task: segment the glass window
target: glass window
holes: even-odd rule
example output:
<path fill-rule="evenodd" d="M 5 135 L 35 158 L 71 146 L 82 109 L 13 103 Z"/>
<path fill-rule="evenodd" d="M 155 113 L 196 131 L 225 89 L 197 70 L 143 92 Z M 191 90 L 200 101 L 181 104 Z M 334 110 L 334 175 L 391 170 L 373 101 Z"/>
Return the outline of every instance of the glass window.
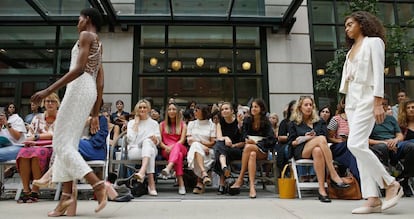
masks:
<path fill-rule="evenodd" d="M 3 74 L 48 74 L 53 73 L 53 63 L 55 50 L 51 49 L 2 49 L 0 52 L 0 73 Z"/>
<path fill-rule="evenodd" d="M 377 3 L 377 6 L 379 10 L 378 17 L 383 23 L 385 25 L 390 25 L 395 24 L 395 21 L 394 8 L 392 3 Z"/>
<path fill-rule="evenodd" d="M 343 24 L 344 22 L 345 16 L 346 18 L 347 13 L 349 13 L 349 3 L 346 1 L 336 1 L 336 3 L 337 9 L 336 7 L 337 15 L 337 23 L 339 24 Z"/>
<path fill-rule="evenodd" d="M 236 46 L 239 47 L 244 46 L 253 47 L 251 46 L 259 47 L 260 45 L 260 37 L 259 28 L 255 27 L 236 27 Z"/>
<path fill-rule="evenodd" d="M 398 12 L 399 21 L 400 25 L 405 25 L 410 21 L 411 21 L 411 25 L 413 25 L 413 20 L 414 8 L 414 4 L 408 4 L 400 3 L 397 8 Z"/>
<path fill-rule="evenodd" d="M 48 15 L 79 15 L 79 14 L 82 9 L 91 7 L 91 6 L 88 0 L 38 0 L 36 1 L 41 9 L 43 9 L 44 13 Z"/>
<path fill-rule="evenodd" d="M 39 47 L 50 48 L 55 46 L 56 27 L 52 26 L 0 26 L 0 44 L 3 48 L 8 47 L 8 48 L 13 47 Z"/>
<path fill-rule="evenodd" d="M 261 98 L 262 93 L 262 82 L 261 78 L 253 78 L 241 77 L 237 77 L 236 79 L 237 97 L 237 102 L 240 104 L 247 105 L 249 101 L 255 98 Z"/>
<path fill-rule="evenodd" d="M 314 25 L 313 27 L 314 41 L 314 45 L 315 49 L 335 49 L 336 47 L 336 37 L 335 26 L 322 26 Z"/>
<path fill-rule="evenodd" d="M 314 54 L 314 65 L 315 69 L 325 69 L 326 67 L 326 63 L 334 59 L 334 56 L 335 52 L 333 51 L 315 51 Z"/>
<path fill-rule="evenodd" d="M 34 15 L 38 16 L 38 14 L 30 5 L 25 2 L 13 0 L 1 0 L 0 7 L 0 15 L 5 15 L 10 16 L 8 15 L 21 16 L 19 15 L 28 16 L 34 16 Z"/>
<path fill-rule="evenodd" d="M 225 66 L 229 69 L 227 73 L 231 73 L 233 54 L 233 50 L 229 49 L 169 49 L 168 52 L 168 72 L 172 73 L 179 72 L 207 73 L 212 74 L 216 74 L 219 72 L 219 68 Z"/>
<path fill-rule="evenodd" d="M 147 73 L 161 72 L 165 72 L 166 63 L 165 62 L 165 50 L 163 49 L 142 49 L 141 52 L 143 54 L 140 56 L 144 58 L 140 59 L 141 62 L 140 65 L 141 69 L 140 72 Z"/>
<path fill-rule="evenodd" d="M 334 16 L 333 3 L 334 2 L 330 0 L 327 0 L 323 1 L 313 1 L 311 2 L 312 6 L 312 23 L 335 23 Z"/>
<path fill-rule="evenodd" d="M 261 67 L 260 60 L 261 62 L 260 54 L 260 50 L 256 50 L 238 49 L 236 53 L 236 60 L 235 65 L 236 63 L 236 72 L 239 73 L 252 73 L 261 74 Z"/>
<path fill-rule="evenodd" d="M 195 99 L 199 103 L 215 103 L 219 100 L 232 101 L 234 97 L 233 87 L 234 87 L 233 79 L 229 77 L 224 76 L 218 77 L 207 77 L 168 77 L 168 97 L 173 97 L 188 101 Z"/>
<path fill-rule="evenodd" d="M 57 69 L 60 71 L 57 71 L 61 74 L 64 74 L 68 72 L 69 71 L 71 55 L 71 49 L 59 49 L 58 52 L 58 56 L 57 61 L 58 59 L 57 66 L 58 64 Z"/>
<path fill-rule="evenodd" d="M 346 46 L 345 37 L 345 30 L 344 26 L 340 26 L 338 27 L 337 28 L 337 29 L 339 36 L 338 48 L 344 48 L 348 46 Z"/>
<path fill-rule="evenodd" d="M 79 34 L 76 26 L 62 26 L 61 29 L 60 36 L 59 45 L 63 47 L 67 47 L 72 48 L 78 39 L 79 38 Z"/>
<path fill-rule="evenodd" d="M 233 42 L 232 27 L 202 26 L 170 26 L 169 29 L 169 38 L 168 40 L 169 46 L 194 46 L 198 47 L 209 46 L 216 46 L 214 47 L 223 46 L 227 46 L 232 45 Z"/>
<path fill-rule="evenodd" d="M 164 46 L 165 44 L 165 30 L 164 26 L 143 26 L 141 30 L 142 30 L 141 35 L 141 46 Z"/>

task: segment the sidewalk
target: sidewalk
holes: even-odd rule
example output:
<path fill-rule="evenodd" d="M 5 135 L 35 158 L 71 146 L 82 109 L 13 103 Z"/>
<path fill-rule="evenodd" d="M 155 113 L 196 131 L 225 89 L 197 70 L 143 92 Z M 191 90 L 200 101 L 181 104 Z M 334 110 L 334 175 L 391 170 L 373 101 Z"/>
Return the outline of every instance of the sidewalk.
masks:
<path fill-rule="evenodd" d="M 323 218 L 333 218 L 337 219 L 346 218 L 362 218 L 366 219 L 371 218 L 412 218 L 414 214 L 414 198 L 403 198 L 397 206 L 381 214 L 359 215 L 352 215 L 351 210 L 363 204 L 363 200 L 357 201 L 335 200 L 331 203 L 322 203 L 318 201 L 316 196 L 311 194 L 302 199 L 280 199 L 272 192 L 273 188 L 270 186 L 265 190 L 259 187 L 257 190 L 257 199 L 252 199 L 248 198 L 248 190 L 244 189 L 240 195 L 236 196 L 216 195 L 216 188 L 208 188 L 207 193 L 200 195 L 196 195 L 189 193 L 183 196 L 176 193 L 176 189 L 166 188 L 160 188 L 158 197 L 151 197 L 147 195 L 134 199 L 130 202 L 121 203 L 109 202 L 107 206 L 102 212 L 95 214 L 94 209 L 98 204 L 94 201 L 82 200 L 78 201 L 78 218 L 138 218 L 183 219 L 187 218 L 196 219 L 212 219 L 219 218 L 234 219 L 269 218 L 291 218 L 295 219 L 300 218 L 318 219 Z M 13 200 L 8 199 L 0 201 L 0 215 L 4 218 L 11 218 L 15 219 L 26 218 L 34 219 L 47 217 L 47 212 L 51 210 L 56 206 L 57 202 L 46 199 L 39 200 L 41 202 L 30 204 L 18 204 Z"/>

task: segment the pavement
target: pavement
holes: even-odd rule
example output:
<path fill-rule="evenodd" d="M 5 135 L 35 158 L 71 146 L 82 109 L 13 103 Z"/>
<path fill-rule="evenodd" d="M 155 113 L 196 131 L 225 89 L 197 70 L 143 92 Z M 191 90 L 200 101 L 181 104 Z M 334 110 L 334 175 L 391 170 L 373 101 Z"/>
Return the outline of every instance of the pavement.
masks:
<path fill-rule="evenodd" d="M 109 202 L 105 209 L 95 215 L 94 209 L 97 205 L 97 201 L 87 200 L 78 200 L 77 216 L 73 218 L 131 218 L 184 219 L 188 218 L 195 219 L 211 219 L 220 218 L 233 219 L 270 218 L 292 219 L 304 218 L 308 219 L 333 218 L 337 219 L 346 218 L 397 218 L 401 219 L 408 218 L 413 218 L 414 212 L 414 197 L 406 198 L 402 198 L 398 205 L 380 214 L 356 215 L 351 214 L 351 210 L 362 205 L 364 200 L 353 201 L 351 200 L 333 200 L 332 203 L 322 203 L 318 201 L 315 191 L 306 191 L 302 199 L 281 199 L 274 192 L 274 186 L 266 186 L 265 190 L 259 184 L 257 187 L 257 199 L 250 199 L 248 196 L 248 189 L 244 187 L 240 195 L 235 196 L 221 195 L 216 195 L 216 188 L 210 187 L 206 188 L 206 193 L 199 195 L 192 194 L 188 190 L 186 195 L 180 195 L 177 193 L 178 187 L 173 187 L 172 183 L 157 183 L 158 197 L 153 197 L 146 195 L 134 199 L 129 202 Z M 52 195 L 48 196 L 48 191 L 42 191 L 43 199 L 36 203 L 28 204 L 18 204 L 12 199 L 12 195 L 3 194 L 0 204 L 0 218 L 29 219 L 46 218 L 48 211 L 52 210 L 56 206 L 57 202 L 52 200 Z"/>

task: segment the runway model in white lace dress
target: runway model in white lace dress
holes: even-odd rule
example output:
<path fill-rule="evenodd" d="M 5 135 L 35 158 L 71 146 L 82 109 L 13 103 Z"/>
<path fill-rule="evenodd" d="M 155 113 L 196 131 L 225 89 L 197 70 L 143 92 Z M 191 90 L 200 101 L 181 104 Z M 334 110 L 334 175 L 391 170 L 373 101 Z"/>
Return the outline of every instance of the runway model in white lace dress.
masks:
<path fill-rule="evenodd" d="M 64 182 L 62 197 L 58 205 L 53 211 L 49 212 L 48 216 L 60 216 L 66 214 L 72 216 L 76 214 L 76 191 L 72 191 L 72 181 L 78 179 L 84 178 L 92 185 L 99 203 L 98 207 L 95 210 L 96 213 L 105 207 L 107 200 L 107 189 L 104 182 L 97 177 L 78 152 L 78 145 L 85 122 L 90 113 L 92 117 L 91 126 L 91 133 L 96 133 L 99 128 L 98 112 L 102 101 L 103 83 L 103 72 L 101 64 L 102 46 L 96 33 L 99 30 L 102 19 L 100 13 L 95 9 L 89 8 L 81 11 L 78 23 L 79 39 L 73 48 L 72 53 L 70 69 L 64 76 L 49 87 L 44 90 L 38 92 L 31 97 L 34 102 L 38 102 L 53 91 L 57 90 L 67 84 L 67 88 L 56 121 L 53 143 L 54 152 L 56 156 L 53 165 L 53 182 Z"/>

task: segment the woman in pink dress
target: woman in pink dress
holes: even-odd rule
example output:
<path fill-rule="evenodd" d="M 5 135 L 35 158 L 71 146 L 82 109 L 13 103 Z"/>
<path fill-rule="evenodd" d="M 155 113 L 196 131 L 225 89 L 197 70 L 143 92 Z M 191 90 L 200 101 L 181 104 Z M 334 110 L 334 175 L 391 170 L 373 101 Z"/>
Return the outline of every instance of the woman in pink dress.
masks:
<path fill-rule="evenodd" d="M 162 138 L 160 145 L 161 149 L 162 149 L 161 153 L 164 158 L 168 160 L 168 165 L 162 170 L 162 174 L 166 176 L 170 175 L 171 168 L 174 168 L 176 175 L 178 183 L 179 188 L 178 193 L 185 196 L 186 192 L 185 187 L 183 179 L 183 160 L 187 153 L 187 149 L 184 145 L 186 138 L 187 127 L 185 123 L 182 119 L 182 115 L 175 103 L 170 103 L 167 108 L 165 119 L 160 125 L 161 138 Z"/>

